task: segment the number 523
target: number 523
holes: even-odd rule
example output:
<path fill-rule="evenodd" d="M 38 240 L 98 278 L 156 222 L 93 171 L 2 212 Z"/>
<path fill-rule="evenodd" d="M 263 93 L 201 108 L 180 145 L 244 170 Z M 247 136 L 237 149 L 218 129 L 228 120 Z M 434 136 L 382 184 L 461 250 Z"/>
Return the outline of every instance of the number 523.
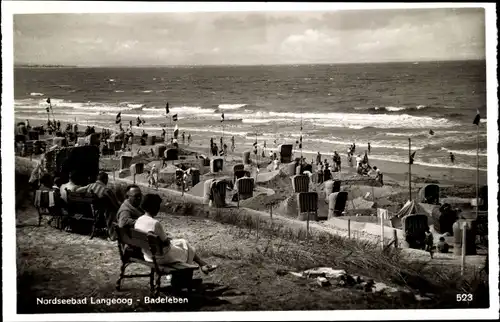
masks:
<path fill-rule="evenodd" d="M 456 294 L 456 301 L 459 302 L 469 302 L 473 300 L 473 295 L 471 294 Z"/>

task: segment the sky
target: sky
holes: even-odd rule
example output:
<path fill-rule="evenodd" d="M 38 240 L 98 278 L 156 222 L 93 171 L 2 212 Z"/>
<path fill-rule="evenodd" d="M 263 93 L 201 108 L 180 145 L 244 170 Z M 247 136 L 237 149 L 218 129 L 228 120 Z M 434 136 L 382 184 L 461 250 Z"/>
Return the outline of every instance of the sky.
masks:
<path fill-rule="evenodd" d="M 220 12 L 202 13 L 198 12 L 160 13 L 22 14 L 14 14 L 14 64 L 48 64 L 90 66 L 224 65 L 351 63 L 403 61 L 454 60 L 485 59 L 485 11 L 481 8 L 469 8 L 449 9 L 418 9 L 294 12 Z"/>

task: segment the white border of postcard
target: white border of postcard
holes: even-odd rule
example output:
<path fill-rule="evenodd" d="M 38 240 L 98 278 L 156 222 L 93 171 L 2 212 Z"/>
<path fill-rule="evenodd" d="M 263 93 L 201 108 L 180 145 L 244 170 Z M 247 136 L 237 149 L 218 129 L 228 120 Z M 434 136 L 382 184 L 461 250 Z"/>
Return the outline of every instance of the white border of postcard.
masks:
<path fill-rule="evenodd" d="M 16 311 L 16 273 L 14 197 L 12 186 L 14 179 L 14 156 L 13 135 L 14 131 L 13 86 L 13 14 L 22 13 L 94 13 L 105 12 L 109 13 L 128 12 L 132 13 L 145 12 L 242 11 L 314 11 L 349 9 L 359 9 L 455 8 L 480 7 L 485 8 L 487 76 L 488 138 L 488 178 L 490 209 L 497 209 L 497 176 L 496 171 L 498 163 L 498 131 L 497 127 L 498 111 L 496 70 L 497 64 L 496 58 L 497 36 L 495 3 L 336 3 L 214 3 L 193 2 L 189 3 L 171 2 L 100 2 L 32 1 L 2 1 L 2 103 L 2 165 L 3 275 L 3 312 L 5 321 L 87 321 L 91 320 L 132 321 L 148 320 L 150 321 L 229 320 L 386 320 L 405 319 L 409 320 L 424 319 L 498 319 L 499 302 L 498 291 L 498 222 L 493 214 L 489 217 L 490 287 L 490 301 L 491 305 L 490 309 L 412 310 L 299 311 L 211 312 L 189 313 L 117 313 L 95 314 L 46 314 L 18 315 Z"/>

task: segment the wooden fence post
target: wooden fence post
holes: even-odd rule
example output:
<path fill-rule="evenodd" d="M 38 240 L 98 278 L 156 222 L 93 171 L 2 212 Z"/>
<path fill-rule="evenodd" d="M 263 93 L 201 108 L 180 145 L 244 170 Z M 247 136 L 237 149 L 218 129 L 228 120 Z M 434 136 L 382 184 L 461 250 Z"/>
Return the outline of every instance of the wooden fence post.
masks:
<path fill-rule="evenodd" d="M 467 224 L 465 221 L 462 228 L 462 247 L 461 270 L 461 275 L 463 276 L 465 272 L 465 265 L 466 247 L 466 232 Z"/>
<path fill-rule="evenodd" d="M 393 229 L 394 246 L 396 248 L 398 248 L 398 243 L 397 230 L 395 229 Z"/>

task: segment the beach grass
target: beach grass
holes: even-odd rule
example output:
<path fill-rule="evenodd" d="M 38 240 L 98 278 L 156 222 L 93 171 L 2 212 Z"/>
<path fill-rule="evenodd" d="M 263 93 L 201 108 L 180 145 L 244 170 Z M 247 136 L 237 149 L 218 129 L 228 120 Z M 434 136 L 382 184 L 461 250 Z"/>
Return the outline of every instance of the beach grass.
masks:
<path fill-rule="evenodd" d="M 260 217 L 243 214 L 236 209 L 210 209 L 202 205 L 185 203 L 177 197 L 166 198 L 159 219 L 169 232 L 176 236 L 188 239 L 208 261 L 221 267 L 208 277 L 203 276 L 205 288 L 189 298 L 189 305 L 156 305 L 135 301 L 149 295 L 147 279 L 125 280 L 122 292 L 114 290 L 120 263 L 116 243 L 97 238 L 90 240 L 88 236 L 68 233 L 46 226 L 36 227 L 36 213 L 28 204 L 21 205 L 17 214 L 18 309 L 20 313 L 137 311 L 258 310 L 369 309 L 466 308 L 487 306 L 487 299 L 482 298 L 487 287 L 487 277 L 471 267 L 463 278 L 457 266 L 436 266 L 430 261 L 425 263 L 407 261 L 399 249 L 388 248 L 383 251 L 371 243 L 313 231 L 306 240 L 305 230 L 291 228 L 272 220 L 264 220 Z M 404 288 L 414 293 L 433 293 L 432 301 L 417 302 L 412 294 L 402 293 L 391 296 L 368 293 L 355 289 L 336 286 L 318 287 L 314 280 L 302 279 L 290 275 L 280 276 L 276 271 L 283 270 L 299 271 L 313 267 L 329 267 L 346 270 L 349 274 L 366 276 L 380 282 Z M 36 297 L 49 297 L 88 297 L 134 298 L 133 305 L 55 306 L 43 306 L 34 304 Z M 473 293 L 475 301 L 468 303 L 456 302 L 456 293 Z M 18 185 L 15 192 L 22 193 L 27 189 Z M 115 191 L 123 191 L 124 185 L 120 185 Z M 20 185 L 25 181 L 19 178 Z"/>

